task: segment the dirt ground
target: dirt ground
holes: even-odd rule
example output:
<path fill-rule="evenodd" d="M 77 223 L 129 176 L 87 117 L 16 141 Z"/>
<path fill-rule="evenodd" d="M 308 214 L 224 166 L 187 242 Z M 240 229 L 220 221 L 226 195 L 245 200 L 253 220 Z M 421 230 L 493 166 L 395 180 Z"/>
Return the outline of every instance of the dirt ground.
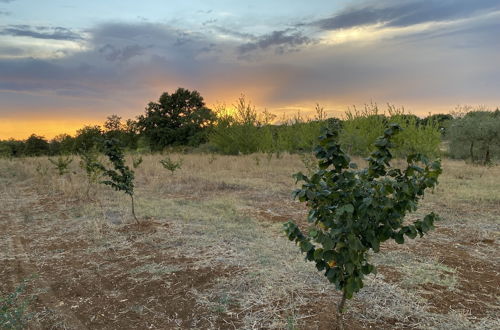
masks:
<path fill-rule="evenodd" d="M 160 166 L 158 156 L 144 156 L 144 162 L 136 173 L 136 211 L 141 224 L 133 223 L 128 197 L 99 184 L 89 184 L 76 159 L 69 174 L 60 177 L 45 158 L 0 161 L 0 297 L 12 293 L 23 280 L 27 280 L 27 291 L 19 298 L 28 300 L 26 328 L 31 329 L 335 329 L 338 323 L 335 307 L 341 297 L 312 264 L 305 262 L 297 247 L 287 240 L 282 230 L 282 224 L 290 219 L 305 225 L 307 211 L 303 205 L 291 199 L 294 182 L 290 175 L 305 168 L 299 157 L 291 155 L 269 159 L 265 155 L 229 157 L 204 155 L 173 155 L 183 159 L 183 167 L 172 175 Z M 403 245 L 387 242 L 380 253 L 370 256 L 379 272 L 366 278 L 364 287 L 347 305 L 344 321 L 345 329 L 500 329 L 500 256 L 498 249 L 500 226 L 500 167 L 484 168 L 446 160 L 439 187 L 422 201 L 420 210 L 407 217 L 414 220 L 432 210 L 443 216 L 435 231 L 423 238 L 412 240 Z"/>

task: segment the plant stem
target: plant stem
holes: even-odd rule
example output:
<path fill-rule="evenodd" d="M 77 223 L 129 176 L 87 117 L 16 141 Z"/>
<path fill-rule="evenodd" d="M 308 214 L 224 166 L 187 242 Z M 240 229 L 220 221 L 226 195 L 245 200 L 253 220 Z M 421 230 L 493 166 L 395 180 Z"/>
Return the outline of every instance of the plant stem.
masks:
<path fill-rule="evenodd" d="M 340 330 L 344 330 L 343 315 L 344 308 L 347 296 L 345 291 L 343 291 L 343 294 L 337 310 L 338 314 L 338 329 Z"/>
<path fill-rule="evenodd" d="M 344 310 L 344 306 L 346 301 L 347 296 L 345 291 L 343 291 L 343 295 L 339 305 L 338 307 L 338 311 L 341 315 L 342 314 Z"/>
<path fill-rule="evenodd" d="M 141 224 L 140 223 L 135 214 L 134 201 L 133 195 L 130 195 L 131 199 L 132 213 L 132 214 L 134 218 L 137 223 L 137 224 Z"/>

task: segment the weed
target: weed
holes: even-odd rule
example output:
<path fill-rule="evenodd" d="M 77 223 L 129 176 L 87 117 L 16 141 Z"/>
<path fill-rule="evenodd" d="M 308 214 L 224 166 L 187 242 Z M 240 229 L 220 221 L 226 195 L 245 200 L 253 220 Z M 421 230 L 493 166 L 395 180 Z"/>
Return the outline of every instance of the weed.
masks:
<path fill-rule="evenodd" d="M 12 293 L 0 298 L 0 328 L 5 329 L 23 329 L 31 317 L 27 310 L 29 304 L 33 298 L 32 297 L 26 298 L 22 298 L 26 291 L 27 284 L 29 280 L 23 280 L 15 289 Z"/>

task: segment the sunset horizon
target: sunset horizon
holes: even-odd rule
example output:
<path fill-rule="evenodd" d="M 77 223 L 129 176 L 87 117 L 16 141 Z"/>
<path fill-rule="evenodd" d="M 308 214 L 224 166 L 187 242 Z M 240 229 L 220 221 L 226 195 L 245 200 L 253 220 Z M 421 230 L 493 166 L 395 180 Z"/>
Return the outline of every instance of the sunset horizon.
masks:
<path fill-rule="evenodd" d="M 500 4 L 493 0 L 474 2 L 459 0 L 446 2 L 413 0 L 397 1 L 315 1 L 308 3 L 283 1 L 242 3 L 191 1 L 172 3 L 152 1 L 139 5 L 133 1 L 112 2 L 80 1 L 43 3 L 27 0 L 0 0 L 0 139 L 25 139 L 32 133 L 50 138 L 63 133 L 73 134 L 80 127 L 102 123 L 111 113 L 130 120 L 143 113 L 148 102 L 157 100 L 163 92 L 173 93 L 178 87 L 199 91 L 209 108 L 223 102 L 230 106 L 243 93 L 259 112 L 265 109 L 280 116 L 292 116 L 298 111 L 313 115 L 316 103 L 324 107 L 328 116 L 338 117 L 350 107 L 376 101 L 383 110 L 387 102 L 419 116 L 453 111 L 457 105 L 483 106 L 494 109 L 500 105 L 500 68 L 497 63 L 500 46 L 496 33 L 500 28 Z"/>

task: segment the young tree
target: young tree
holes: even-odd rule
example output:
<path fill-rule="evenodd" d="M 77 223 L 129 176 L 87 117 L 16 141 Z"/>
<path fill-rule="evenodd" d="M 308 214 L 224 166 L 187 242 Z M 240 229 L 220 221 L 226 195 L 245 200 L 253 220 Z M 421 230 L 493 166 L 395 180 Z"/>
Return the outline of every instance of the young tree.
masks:
<path fill-rule="evenodd" d="M 190 91 L 183 88 L 179 88 L 173 94 L 163 93 L 160 97 L 158 103 L 154 102 L 150 102 L 146 109 L 146 113 L 138 117 L 137 127 L 144 136 L 146 136 L 153 151 L 163 150 L 165 147 L 173 145 L 197 145 L 207 140 L 207 129 L 211 126 L 215 119 L 214 113 L 206 107 L 202 96 L 196 91 Z"/>
<path fill-rule="evenodd" d="M 108 169 L 100 163 L 96 163 L 96 167 L 101 170 L 103 174 L 109 177 L 109 180 L 101 181 L 102 184 L 108 185 L 117 191 L 122 191 L 131 197 L 131 206 L 132 214 L 138 225 L 140 223 L 135 214 L 134 199 L 134 171 L 129 168 L 125 163 L 125 157 L 123 149 L 120 145 L 120 141 L 116 139 L 104 140 L 104 154 L 108 157 L 114 168 L 115 169 Z"/>
<path fill-rule="evenodd" d="M 297 181 L 305 181 L 302 187 L 294 192 L 294 196 L 308 205 L 310 209 L 308 220 L 311 224 L 308 235 L 303 233 L 296 224 L 289 222 L 284 225 L 289 239 L 298 243 L 307 260 L 315 262 L 318 270 L 323 271 L 328 280 L 344 293 L 338 308 L 339 313 L 343 311 L 345 300 L 350 298 L 363 287 L 363 278 L 374 271 L 374 266 L 368 263 L 368 250 L 379 252 L 381 243 L 392 238 L 398 243 L 404 243 L 404 236 L 415 238 L 417 234 L 421 236 L 432 228 L 438 217 L 434 212 L 408 225 L 404 221 L 405 215 L 416 210 L 418 201 L 424 194 L 425 189 L 434 187 L 441 172 L 440 160 L 431 162 L 421 155 L 416 154 L 408 156 L 405 171 L 390 166 L 392 155 L 389 149 L 394 146 L 391 142 L 394 135 L 401 130 L 399 125 L 391 124 L 375 142 L 376 149 L 367 160 L 369 164 L 366 169 L 356 170 L 357 167 L 341 149 L 337 141 L 337 132 L 326 129 L 315 151 L 318 161 L 319 169 L 311 178 L 301 173 L 295 175 Z"/>

